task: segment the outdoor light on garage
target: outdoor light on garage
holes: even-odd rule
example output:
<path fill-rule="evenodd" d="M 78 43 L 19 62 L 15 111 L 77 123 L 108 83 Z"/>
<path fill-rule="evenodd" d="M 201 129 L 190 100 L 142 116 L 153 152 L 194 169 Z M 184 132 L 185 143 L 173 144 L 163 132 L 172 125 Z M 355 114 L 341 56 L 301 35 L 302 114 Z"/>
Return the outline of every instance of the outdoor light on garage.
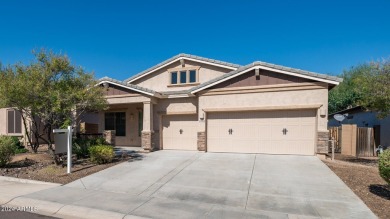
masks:
<path fill-rule="evenodd" d="M 320 110 L 320 116 L 326 116 L 327 110 L 323 107 L 321 107 Z"/>

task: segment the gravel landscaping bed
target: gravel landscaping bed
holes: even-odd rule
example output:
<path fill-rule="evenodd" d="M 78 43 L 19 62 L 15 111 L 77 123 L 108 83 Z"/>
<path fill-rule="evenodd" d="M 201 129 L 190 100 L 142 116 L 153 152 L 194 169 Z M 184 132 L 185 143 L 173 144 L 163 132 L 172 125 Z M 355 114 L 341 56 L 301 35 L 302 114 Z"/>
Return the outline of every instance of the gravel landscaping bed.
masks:
<path fill-rule="evenodd" d="M 359 158 L 337 154 L 334 161 L 328 160 L 322 160 L 334 173 L 340 177 L 344 182 L 356 195 L 360 197 L 367 206 L 380 218 L 390 218 L 390 186 L 380 177 L 378 169 L 378 162 L 377 158 Z"/>
<path fill-rule="evenodd" d="M 129 161 L 129 162 L 142 159 L 142 156 L 136 153 L 131 153 L 126 156 L 116 156 L 111 163 L 97 165 L 93 163 L 88 159 L 81 159 L 73 161 L 72 174 L 66 174 L 67 169 L 66 165 L 56 165 L 50 154 L 41 151 L 35 154 L 31 153 L 18 154 L 14 157 L 11 163 L 10 163 L 4 168 L 0 168 L 0 176 L 4 176 L 27 179 L 49 182 L 56 183 L 65 184 L 113 166 L 123 162 Z"/>

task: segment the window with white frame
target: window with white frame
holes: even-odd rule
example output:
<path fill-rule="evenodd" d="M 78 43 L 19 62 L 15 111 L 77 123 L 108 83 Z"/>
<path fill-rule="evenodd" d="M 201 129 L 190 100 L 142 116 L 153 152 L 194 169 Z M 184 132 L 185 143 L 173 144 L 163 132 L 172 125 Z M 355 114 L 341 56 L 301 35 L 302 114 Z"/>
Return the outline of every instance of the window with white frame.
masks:
<path fill-rule="evenodd" d="M 173 69 L 169 71 L 170 75 L 170 84 L 173 85 L 178 85 L 189 84 L 198 83 L 198 68 L 191 68 L 187 69 L 176 69 L 178 70 Z"/>
<path fill-rule="evenodd" d="M 18 110 L 10 109 L 8 110 L 7 111 L 7 133 L 10 134 L 22 134 L 22 121 L 21 114 Z"/>

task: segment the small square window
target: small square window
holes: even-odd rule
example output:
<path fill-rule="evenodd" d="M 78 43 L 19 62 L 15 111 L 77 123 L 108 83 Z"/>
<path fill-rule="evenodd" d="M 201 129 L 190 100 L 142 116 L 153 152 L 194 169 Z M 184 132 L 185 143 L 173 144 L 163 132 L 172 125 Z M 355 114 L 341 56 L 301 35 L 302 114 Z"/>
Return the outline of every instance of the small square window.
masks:
<path fill-rule="evenodd" d="M 187 71 L 180 71 L 180 83 L 185 84 L 183 83 L 187 83 Z"/>
<path fill-rule="evenodd" d="M 177 79 L 178 74 L 177 76 L 177 72 L 171 72 L 171 84 L 177 84 L 178 80 Z"/>
<path fill-rule="evenodd" d="M 190 73 L 189 78 L 189 82 L 191 83 L 195 83 L 197 81 L 196 78 L 196 70 L 190 70 L 189 73 Z"/>

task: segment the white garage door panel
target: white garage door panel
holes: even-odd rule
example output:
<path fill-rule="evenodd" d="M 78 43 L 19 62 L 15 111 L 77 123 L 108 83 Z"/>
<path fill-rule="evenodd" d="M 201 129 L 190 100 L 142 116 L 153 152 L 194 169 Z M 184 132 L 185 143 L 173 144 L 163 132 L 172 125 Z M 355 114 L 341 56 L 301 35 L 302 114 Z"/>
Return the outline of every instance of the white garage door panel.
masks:
<path fill-rule="evenodd" d="M 163 117 L 163 149 L 191 150 L 197 150 L 197 115 L 169 115 Z"/>
<path fill-rule="evenodd" d="M 211 152 L 230 152 L 253 153 L 286 154 L 293 154 L 314 155 L 315 124 L 316 110 L 292 110 L 290 111 L 276 111 L 254 112 L 237 112 L 215 113 L 209 113 L 207 121 L 207 149 Z M 282 131 L 286 127 L 287 132 L 284 136 Z M 230 129 L 234 130 L 232 134 L 227 131 Z"/>

